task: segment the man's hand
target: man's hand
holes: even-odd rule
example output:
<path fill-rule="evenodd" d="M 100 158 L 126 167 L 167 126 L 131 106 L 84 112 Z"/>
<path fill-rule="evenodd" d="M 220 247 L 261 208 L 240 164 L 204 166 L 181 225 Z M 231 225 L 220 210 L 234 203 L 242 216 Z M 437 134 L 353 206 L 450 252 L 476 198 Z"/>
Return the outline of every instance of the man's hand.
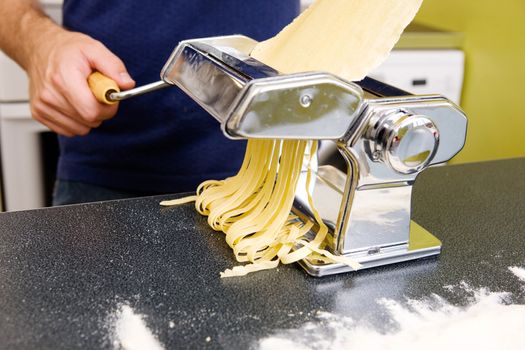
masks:
<path fill-rule="evenodd" d="M 93 128 L 98 126 L 105 120 L 114 116 L 117 110 L 117 105 L 103 105 L 96 100 L 88 86 L 87 77 L 96 70 L 116 81 L 121 89 L 128 89 L 134 87 L 135 83 L 130 77 L 122 61 L 111 52 L 101 43 L 83 34 L 66 31 L 42 13 L 36 0 L 0 0 L 0 47 L 27 71 L 30 82 L 30 97 L 32 117 L 58 133 L 66 136 L 85 135 Z"/>
<path fill-rule="evenodd" d="M 57 27 L 50 31 L 46 39 L 36 45 L 30 58 L 27 70 L 30 82 L 30 92 L 31 110 L 33 118 L 47 126 L 52 130 L 65 136 L 86 135 L 93 128 L 97 127 L 105 120 L 114 116 L 117 110 L 117 105 L 105 105 L 98 102 L 93 95 L 87 84 L 87 79 L 94 69 L 115 80 L 121 89 L 131 89 L 135 84 L 128 74 L 122 61 L 108 50 L 103 44 L 85 35 L 79 33 L 69 32 Z"/>

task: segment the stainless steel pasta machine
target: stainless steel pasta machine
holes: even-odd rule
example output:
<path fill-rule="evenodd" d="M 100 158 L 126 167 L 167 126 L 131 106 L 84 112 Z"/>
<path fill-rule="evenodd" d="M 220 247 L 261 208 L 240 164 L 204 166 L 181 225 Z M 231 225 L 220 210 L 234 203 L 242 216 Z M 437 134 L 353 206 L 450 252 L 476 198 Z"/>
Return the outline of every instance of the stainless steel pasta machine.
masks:
<path fill-rule="evenodd" d="M 179 87 L 219 121 L 225 136 L 234 139 L 262 138 L 321 140 L 321 145 L 314 171 L 315 179 L 309 189 L 316 207 L 331 231 L 326 248 L 335 254 L 348 256 L 367 268 L 440 254 L 441 242 L 426 230 L 411 220 L 411 193 L 416 176 L 429 166 L 448 161 L 462 149 L 465 141 L 467 122 L 466 117 L 458 107 L 444 97 L 437 95 L 416 96 L 369 78 L 355 83 L 349 82 L 327 73 L 317 72 L 283 75 L 249 56 L 257 42 L 247 37 L 236 35 L 183 41 L 177 46 L 161 72 L 162 81 L 141 89 L 113 96 L 118 99 L 172 84 Z M 300 263 L 310 275 L 320 276 L 349 271 L 351 267 L 306 258 Z M 300 217 L 312 216 L 305 183 L 298 187 L 294 210 Z"/>

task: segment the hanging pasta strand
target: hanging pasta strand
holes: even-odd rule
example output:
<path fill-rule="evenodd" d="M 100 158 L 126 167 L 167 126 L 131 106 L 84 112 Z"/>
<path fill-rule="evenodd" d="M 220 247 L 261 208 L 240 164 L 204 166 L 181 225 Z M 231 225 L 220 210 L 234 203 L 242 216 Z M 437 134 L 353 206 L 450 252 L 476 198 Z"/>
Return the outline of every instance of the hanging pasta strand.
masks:
<path fill-rule="evenodd" d="M 310 162 L 317 149 L 317 142 L 265 140 L 249 142 L 244 162 L 237 175 L 221 181 L 211 180 L 203 183 L 198 187 L 197 196 L 188 197 L 197 201 L 195 205 L 200 214 L 208 216 L 208 222 L 212 228 L 225 233 L 227 242 L 233 250 L 237 261 L 249 264 L 235 267 L 221 273 L 221 277 L 241 276 L 251 272 L 274 268 L 280 263 L 292 263 L 304 258 L 313 253 L 322 255 L 329 261 L 335 261 L 330 253 L 320 248 L 328 229 L 314 209 L 314 213 L 319 229 L 314 239 L 309 243 L 305 237 L 312 229 L 314 222 L 302 223 L 291 212 L 305 154 L 309 154 Z M 358 268 L 359 264 L 342 257 L 339 261 Z M 308 189 L 311 179 L 311 169 L 309 169 L 306 184 Z M 175 205 L 181 202 L 165 201 L 161 205 Z M 310 204 L 313 208 L 313 198 L 309 197 Z M 298 250 L 292 251 L 298 245 Z"/>

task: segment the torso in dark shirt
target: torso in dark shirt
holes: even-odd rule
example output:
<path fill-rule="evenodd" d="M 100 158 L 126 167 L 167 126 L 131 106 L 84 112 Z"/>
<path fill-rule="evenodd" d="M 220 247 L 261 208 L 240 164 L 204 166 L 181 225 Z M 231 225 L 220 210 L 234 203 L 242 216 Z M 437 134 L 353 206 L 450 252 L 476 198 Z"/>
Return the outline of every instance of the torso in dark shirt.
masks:
<path fill-rule="evenodd" d="M 239 169 L 244 153 L 244 141 L 232 141 L 225 138 L 216 120 L 205 112 L 177 88 L 169 88 L 121 102 L 116 117 L 106 122 L 86 136 L 70 138 L 60 137 L 61 153 L 58 170 L 58 179 L 76 181 L 119 189 L 153 193 L 192 191 L 203 180 L 213 178 L 217 179 L 232 175 Z M 187 39 L 230 34 L 243 34 L 258 40 L 264 40 L 276 34 L 299 13 L 299 0 L 202 0 L 136 1 L 64 0 L 64 26 L 68 29 L 85 33 L 101 41 L 113 52 L 122 59 L 138 86 L 158 80 L 161 68 L 178 42 Z"/>

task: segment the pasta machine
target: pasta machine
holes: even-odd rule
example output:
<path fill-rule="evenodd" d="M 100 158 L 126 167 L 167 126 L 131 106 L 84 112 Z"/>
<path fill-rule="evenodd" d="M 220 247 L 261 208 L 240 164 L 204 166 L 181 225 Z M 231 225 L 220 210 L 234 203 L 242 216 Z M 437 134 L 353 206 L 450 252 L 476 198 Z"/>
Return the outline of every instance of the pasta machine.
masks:
<path fill-rule="evenodd" d="M 321 140 L 321 147 L 313 171 L 315 179 L 307 190 L 304 178 L 299 186 L 293 211 L 300 217 L 312 217 L 307 191 L 312 195 L 315 206 L 331 232 L 325 248 L 335 254 L 347 256 L 368 268 L 440 254 L 441 242 L 422 227 L 411 220 L 411 193 L 416 176 L 429 166 L 448 161 L 461 150 L 465 142 L 467 122 L 466 117 L 458 107 L 444 97 L 437 95 L 416 96 L 370 78 L 355 83 L 349 82 L 327 73 L 317 72 L 284 75 L 248 56 L 258 42 L 244 36 L 236 35 L 183 41 L 177 46 L 161 72 L 161 82 L 152 84 L 156 88 L 171 85 L 177 85 L 220 122 L 222 130 L 227 137 L 234 139 L 290 139 Z M 337 263 L 327 263 L 314 259 L 306 259 L 300 262 L 310 275 L 320 276 L 349 271 L 351 267 Z"/>

